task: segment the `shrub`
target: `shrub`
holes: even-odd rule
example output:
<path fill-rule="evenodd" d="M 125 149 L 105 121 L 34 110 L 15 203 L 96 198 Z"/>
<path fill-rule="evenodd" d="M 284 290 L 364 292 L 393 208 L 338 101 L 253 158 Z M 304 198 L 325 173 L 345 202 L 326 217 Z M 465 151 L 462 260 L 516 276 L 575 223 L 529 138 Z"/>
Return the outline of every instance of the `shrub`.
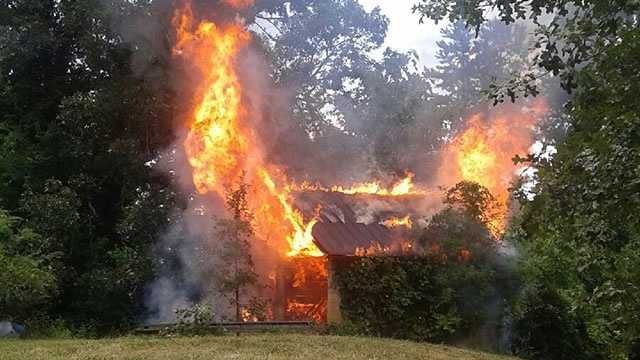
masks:
<path fill-rule="evenodd" d="M 35 252 L 32 248 L 42 239 L 30 229 L 24 226 L 20 226 L 20 219 L 9 216 L 7 212 L 0 210 L 0 319 L 14 319 L 20 321 L 24 321 L 33 316 L 37 311 L 39 306 L 43 305 L 56 290 L 56 279 L 50 268 L 46 265 L 46 261 Z"/>
<path fill-rule="evenodd" d="M 443 265 L 426 256 L 406 257 L 392 257 L 383 256 L 359 258 L 337 270 L 337 281 L 341 294 L 341 307 L 346 320 L 363 334 L 381 336 L 440 342 L 449 340 L 457 335 L 461 335 L 477 327 L 483 320 L 482 311 L 478 311 L 490 296 L 490 291 L 481 291 L 488 288 L 492 273 L 477 267 L 470 263 L 460 263 Z"/>
<path fill-rule="evenodd" d="M 222 329 L 212 326 L 212 322 L 215 315 L 213 310 L 210 306 L 203 304 L 197 304 L 191 307 L 176 310 L 176 315 L 178 322 L 174 328 L 168 329 L 167 333 L 177 333 L 183 335 L 192 335 L 215 334 L 221 333 Z"/>
<path fill-rule="evenodd" d="M 546 359 L 550 360 L 559 359 L 599 359 L 591 349 L 585 323 L 578 315 L 573 312 L 567 302 L 554 290 L 544 285 L 537 284 L 524 290 L 520 304 L 520 310 L 517 315 L 514 324 L 512 349 L 515 355 L 530 359 Z"/>

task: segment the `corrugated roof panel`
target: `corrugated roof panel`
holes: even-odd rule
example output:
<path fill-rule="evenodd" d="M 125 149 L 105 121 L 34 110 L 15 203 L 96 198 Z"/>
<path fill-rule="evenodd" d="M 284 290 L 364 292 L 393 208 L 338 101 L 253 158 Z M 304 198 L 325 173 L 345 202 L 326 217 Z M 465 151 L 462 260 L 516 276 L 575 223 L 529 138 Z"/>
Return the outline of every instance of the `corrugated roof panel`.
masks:
<path fill-rule="evenodd" d="M 388 246 L 392 245 L 394 238 L 393 231 L 379 224 L 345 223 L 329 223 L 319 222 L 314 227 L 312 232 L 316 245 L 324 252 L 329 255 L 355 255 L 356 249 L 361 248 L 366 249 L 377 245 Z"/>

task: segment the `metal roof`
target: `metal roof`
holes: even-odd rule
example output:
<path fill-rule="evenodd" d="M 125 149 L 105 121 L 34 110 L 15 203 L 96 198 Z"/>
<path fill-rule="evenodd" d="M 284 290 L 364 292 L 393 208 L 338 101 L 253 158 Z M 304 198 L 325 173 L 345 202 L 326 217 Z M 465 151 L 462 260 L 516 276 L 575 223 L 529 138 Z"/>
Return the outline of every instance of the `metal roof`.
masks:
<path fill-rule="evenodd" d="M 380 246 L 384 247 L 393 245 L 396 239 L 395 232 L 380 224 L 347 223 L 337 222 L 318 222 L 313 228 L 312 233 L 315 243 L 326 255 L 335 255 L 350 256 L 355 255 L 358 249 L 367 249 L 373 246 Z"/>

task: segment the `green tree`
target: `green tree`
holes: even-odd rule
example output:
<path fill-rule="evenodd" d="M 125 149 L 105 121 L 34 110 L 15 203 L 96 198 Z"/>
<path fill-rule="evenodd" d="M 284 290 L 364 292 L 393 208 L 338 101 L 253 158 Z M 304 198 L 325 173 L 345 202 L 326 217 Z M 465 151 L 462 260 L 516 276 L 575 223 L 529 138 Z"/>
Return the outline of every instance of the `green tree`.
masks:
<path fill-rule="evenodd" d="M 370 68 L 354 72 L 352 86 L 349 92 L 343 94 L 336 102 L 336 109 L 344 123 L 344 131 L 356 135 L 355 143 L 361 146 L 357 151 L 362 152 L 363 148 L 371 152 L 371 156 L 382 172 L 401 175 L 409 168 L 415 168 L 414 163 L 426 163 L 425 159 L 436 150 L 441 143 L 442 133 L 439 119 L 426 116 L 430 109 L 430 103 L 433 98 L 431 86 L 428 79 L 419 69 L 417 54 L 409 52 L 405 54 L 386 49 L 380 62 L 371 62 Z"/>
<path fill-rule="evenodd" d="M 577 87 L 576 76 L 582 65 L 602 56 L 608 48 L 615 46 L 625 33 L 632 31 L 639 25 L 637 15 L 640 10 L 640 5 L 632 1 L 607 2 L 602 0 L 580 1 L 484 0 L 472 2 L 453 0 L 419 0 L 413 7 L 414 12 L 420 13 L 421 19 L 428 18 L 437 22 L 445 19 L 453 22 L 462 21 L 469 27 L 478 32 L 488 20 L 486 9 L 496 10 L 498 19 L 507 25 L 520 20 L 529 20 L 535 25 L 534 32 L 535 37 L 532 68 L 497 86 L 492 86 L 490 96 L 500 103 L 506 99 L 514 100 L 518 96 L 536 95 L 539 91 L 535 81 L 546 73 L 560 76 L 564 90 L 571 91 Z"/>
<path fill-rule="evenodd" d="M 249 185 L 241 181 L 237 185 L 229 190 L 226 195 L 226 209 L 230 212 L 231 218 L 218 220 L 217 229 L 217 235 L 222 241 L 222 247 L 219 255 L 223 265 L 219 272 L 219 289 L 222 294 L 228 297 L 231 305 L 235 312 L 235 321 L 243 321 L 242 310 L 249 309 L 254 302 L 250 297 L 251 288 L 258 284 L 258 276 L 254 269 L 254 265 L 251 253 L 251 240 L 254 233 L 252 222 L 252 215 L 248 207 L 247 200 Z"/>
<path fill-rule="evenodd" d="M 459 252 L 464 251 L 470 255 L 488 260 L 495 256 L 497 241 L 494 237 L 492 230 L 492 221 L 499 214 L 497 201 L 487 189 L 475 182 L 463 181 L 446 190 L 444 194 L 443 203 L 447 206 L 430 218 L 426 227 L 420 236 L 420 245 L 427 251 L 434 247 L 438 255 L 442 255 L 446 258 L 453 259 L 466 257 Z"/>
<path fill-rule="evenodd" d="M 533 166 L 538 170 L 532 199 L 523 196 L 524 208 L 513 234 L 522 247 L 524 268 L 530 278 L 541 282 L 563 295 L 586 322 L 589 339 L 597 344 L 601 355 L 606 357 L 625 356 L 640 334 L 637 324 L 638 294 L 637 280 L 640 276 L 638 247 L 640 219 L 637 215 L 640 207 L 638 166 L 640 145 L 638 134 L 640 127 L 640 104 L 634 94 L 638 89 L 638 55 L 640 51 L 640 33 L 636 30 L 625 35 L 617 45 L 611 47 L 578 74 L 577 80 L 580 85 L 570 106 L 572 118 L 571 126 L 565 140 L 557 145 L 557 152 L 551 159 L 543 157 L 534 158 Z"/>
<path fill-rule="evenodd" d="M 21 219 L 9 216 L 6 211 L 0 209 L 0 263 L 2 267 L 0 274 L 0 318 L 21 321 L 27 321 L 32 320 L 42 313 L 42 309 L 48 309 L 46 302 L 56 293 L 57 287 L 56 278 L 50 265 L 55 261 L 53 254 L 42 254 L 42 238 L 31 229 L 21 224 Z"/>
<path fill-rule="evenodd" d="M 440 275 L 442 285 L 454 290 L 457 315 L 463 320 L 457 335 L 477 336 L 480 340 L 477 346 L 481 346 L 494 350 L 504 350 L 497 337 L 509 336 L 501 333 L 504 319 L 509 316 L 509 308 L 516 295 L 520 285 L 520 279 L 508 257 L 499 253 L 508 249 L 497 237 L 492 224 L 498 212 L 498 203 L 489 190 L 474 182 L 463 181 L 446 190 L 443 199 L 445 207 L 429 219 L 425 228 L 420 231 L 418 241 L 422 250 L 432 261 L 442 264 Z M 479 327 L 484 327 L 484 335 Z M 486 334 L 496 334 L 495 338 Z"/>
<path fill-rule="evenodd" d="M 527 62 L 529 37 L 525 26 L 507 26 L 496 20 L 483 24 L 475 34 L 461 21 L 450 24 L 441 30 L 442 39 L 437 42 L 436 58 L 439 64 L 428 70 L 427 74 L 439 91 L 435 99 L 437 115 L 442 117 L 442 121 L 454 134 L 464 127 L 466 119 L 474 113 L 487 110 L 489 105 L 484 93 L 494 81 L 502 81 L 525 69 Z"/>
<path fill-rule="evenodd" d="M 293 115 L 306 132 L 319 136 L 326 127 L 332 128 L 330 120 L 322 113 L 327 104 L 332 104 L 335 97 L 349 91 L 345 82 L 354 77 L 354 73 L 364 68 L 371 68 L 372 59 L 369 54 L 372 50 L 379 48 L 384 41 L 388 20 L 377 8 L 368 14 L 356 0 L 305 0 L 303 1 L 265 1 L 257 4 L 256 14 L 253 22 L 257 28 L 257 34 L 262 37 L 269 52 L 274 66 L 273 78 L 278 88 L 296 91 L 290 108 Z"/>
<path fill-rule="evenodd" d="M 515 354 L 521 357 L 531 359 L 586 359 L 597 358 L 593 354 L 584 320 L 573 311 L 570 304 L 556 290 L 540 284 L 530 284 L 523 293 L 514 325 L 512 349 Z"/>
<path fill-rule="evenodd" d="M 403 173 L 411 164 L 426 162 L 439 142 L 441 125 L 432 123 L 431 118 L 421 115 L 429 113 L 428 100 L 432 97 L 430 84 L 419 68 L 416 53 L 404 54 L 382 48 L 389 20 L 376 8 L 368 12 L 355 0 L 341 1 L 305 0 L 301 1 L 267 1 L 258 3 L 252 27 L 261 39 L 273 65 L 273 77 L 280 95 L 289 93 L 292 98 L 288 103 L 294 122 L 285 125 L 288 133 L 272 147 L 275 159 L 286 153 L 284 163 L 311 163 L 316 165 L 299 169 L 290 166 L 290 175 L 307 176 L 320 181 L 353 176 L 354 170 L 352 164 L 369 164 L 375 161 L 383 172 Z M 406 151 L 397 144 L 412 144 L 415 151 Z M 336 170 L 329 176 L 324 170 L 328 165 Z M 295 155 L 286 150 L 293 146 L 300 150 Z M 379 60 L 373 52 L 380 52 L 382 56 Z M 371 170 L 362 168 L 362 174 Z"/>
<path fill-rule="evenodd" d="M 49 300 L 51 317 L 61 317 L 76 325 L 98 324 L 104 331 L 131 323 L 142 310 L 143 286 L 152 273 L 149 252 L 153 240 L 164 228 L 173 197 L 170 182 L 147 165 L 171 142 L 171 91 L 161 80 L 166 73 L 161 57 L 150 51 L 143 38 L 126 43 L 122 34 L 115 31 L 119 22 L 153 18 L 157 13 L 152 5 L 146 2 L 62 1 L 10 1 L 0 3 L 0 110 L 0 204 L 12 214 L 20 215 L 38 233 L 42 234 L 42 254 L 57 254 L 57 260 L 53 265 L 59 292 Z M 147 69 L 156 75 L 154 80 L 136 71 L 134 62 L 142 58 L 149 59 Z M 145 213 L 153 213 L 153 221 L 135 221 Z"/>
<path fill-rule="evenodd" d="M 428 18 L 437 19 L 464 20 L 467 25 L 477 28 L 486 21 L 483 9 L 496 8 L 500 20 L 508 24 L 520 19 L 531 19 L 535 26 L 533 62 L 537 67 L 519 77 L 491 87 L 491 95 L 497 102 L 537 93 L 535 82 L 545 72 L 559 77 L 565 90 L 575 93 L 567 107 L 570 118 L 563 123 L 565 138 L 555 144 L 556 153 L 551 157 L 544 155 L 531 157 L 532 165 L 537 171 L 533 193 L 520 195 L 524 210 L 510 234 L 521 246 L 524 272 L 531 283 L 538 282 L 563 298 L 570 306 L 576 318 L 584 319 L 586 326 L 581 353 L 589 352 L 585 344 L 596 344 L 590 357 L 623 358 L 634 355 L 634 345 L 639 337 L 637 325 L 638 293 L 635 281 L 639 274 L 637 265 L 638 196 L 637 166 L 639 105 L 635 94 L 638 82 L 638 4 L 634 2 L 573 1 L 565 2 L 516 0 L 505 2 L 489 0 L 475 3 L 423 0 L 413 8 Z"/>
<path fill-rule="evenodd" d="M 443 201 L 447 204 L 445 208 L 430 218 L 425 228 L 418 231 L 417 243 L 422 251 L 413 256 L 393 257 L 389 256 L 365 257 L 339 264 L 336 276 L 342 296 L 341 307 L 347 319 L 361 332 L 369 335 L 386 336 L 432 341 L 449 342 L 464 339 L 478 331 L 481 326 L 489 324 L 497 330 L 502 313 L 497 316 L 492 311 L 494 307 L 504 307 L 503 298 L 512 296 L 516 282 L 507 266 L 497 261 L 497 245 L 484 222 L 484 214 L 489 212 L 495 199 L 480 185 L 463 181 L 445 192 Z M 487 343 L 495 350 L 497 339 L 493 338 Z"/>

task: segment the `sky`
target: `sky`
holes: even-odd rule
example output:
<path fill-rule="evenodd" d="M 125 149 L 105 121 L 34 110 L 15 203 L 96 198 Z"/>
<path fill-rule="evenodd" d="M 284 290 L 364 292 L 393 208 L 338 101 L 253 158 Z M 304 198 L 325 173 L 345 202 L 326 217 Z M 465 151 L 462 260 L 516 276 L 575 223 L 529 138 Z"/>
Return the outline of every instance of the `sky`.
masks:
<path fill-rule="evenodd" d="M 384 47 L 390 47 L 395 50 L 400 51 L 416 50 L 418 54 L 422 65 L 429 66 L 436 64 L 435 54 L 436 48 L 436 41 L 440 39 L 440 28 L 445 24 L 441 22 L 437 26 L 432 20 L 425 20 L 424 24 L 419 24 L 419 16 L 412 13 L 411 8 L 416 1 L 406 0 L 358 0 L 368 12 L 378 5 L 381 9 L 382 13 L 388 17 L 390 21 L 386 42 Z"/>

